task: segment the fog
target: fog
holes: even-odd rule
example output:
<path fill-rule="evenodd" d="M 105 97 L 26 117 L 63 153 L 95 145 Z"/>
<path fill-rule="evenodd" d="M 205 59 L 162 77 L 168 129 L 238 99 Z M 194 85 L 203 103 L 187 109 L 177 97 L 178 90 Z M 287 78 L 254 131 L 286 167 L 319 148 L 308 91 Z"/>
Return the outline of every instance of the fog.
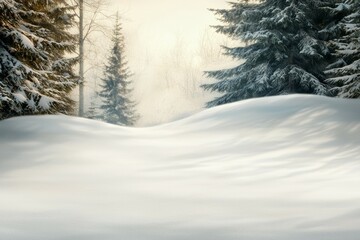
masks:
<path fill-rule="evenodd" d="M 106 15 L 113 15 L 118 11 L 120 15 L 126 42 L 126 54 L 130 70 L 133 74 L 132 78 L 134 91 L 134 99 L 137 103 L 137 110 L 141 116 L 137 126 L 148 126 L 168 122 L 189 115 L 202 109 L 205 103 L 213 98 L 215 95 L 204 91 L 198 86 L 209 81 L 203 74 L 203 70 L 217 69 L 225 66 L 232 61 L 222 56 L 220 45 L 229 42 L 226 38 L 216 33 L 210 25 L 219 24 L 215 16 L 208 8 L 227 8 L 226 0 L 198 0 L 194 1 L 186 0 L 181 1 L 169 0 L 111 0 L 105 9 Z M 95 41 L 96 57 L 90 57 L 92 62 L 88 62 L 88 67 L 91 68 L 86 77 L 86 105 L 89 106 L 91 99 L 99 88 L 101 73 L 101 68 L 92 68 L 93 65 L 103 66 L 106 62 L 106 54 L 110 47 L 109 37 L 98 33 Z M 113 22 L 108 21 L 105 26 L 111 31 Z"/>

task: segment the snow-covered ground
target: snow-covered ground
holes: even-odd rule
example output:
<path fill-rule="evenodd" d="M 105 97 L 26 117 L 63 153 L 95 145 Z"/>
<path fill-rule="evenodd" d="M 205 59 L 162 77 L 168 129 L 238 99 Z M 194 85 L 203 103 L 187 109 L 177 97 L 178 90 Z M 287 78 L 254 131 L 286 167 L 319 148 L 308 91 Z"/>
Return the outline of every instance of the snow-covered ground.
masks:
<path fill-rule="evenodd" d="M 186 119 L 156 127 L 135 129 L 123 128 L 83 119 L 61 116 L 21 117 L 0 122 L 0 239 L 5 240 L 270 240 L 360 240 L 360 101 L 333 99 L 323 97 L 295 95 L 245 101 L 207 110 Z"/>

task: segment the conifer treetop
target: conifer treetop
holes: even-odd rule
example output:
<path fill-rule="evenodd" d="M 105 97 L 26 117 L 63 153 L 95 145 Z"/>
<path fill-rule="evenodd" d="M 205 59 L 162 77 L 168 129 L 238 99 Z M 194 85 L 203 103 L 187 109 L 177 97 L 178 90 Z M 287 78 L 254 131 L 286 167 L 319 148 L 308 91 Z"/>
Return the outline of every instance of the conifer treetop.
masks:
<path fill-rule="evenodd" d="M 100 108 L 103 110 L 103 120 L 110 123 L 129 126 L 134 125 L 138 117 L 134 109 L 136 104 L 131 100 L 130 100 L 132 92 L 130 79 L 131 74 L 126 62 L 124 53 L 125 49 L 124 37 L 122 34 L 122 29 L 119 17 L 117 13 L 112 39 L 112 46 L 109 54 L 108 61 L 104 69 L 104 77 L 102 78 L 101 91 L 98 93 L 102 100 L 102 104 Z"/>
<path fill-rule="evenodd" d="M 223 93 L 222 96 L 208 103 L 208 107 L 249 98 L 296 93 L 310 93 L 322 95 L 329 95 L 328 88 L 324 82 L 325 78 L 322 70 L 326 64 L 330 53 L 326 45 L 318 36 L 318 16 L 324 12 L 322 5 L 319 1 L 307 0 L 302 1 L 292 0 L 285 1 L 281 0 L 241 1 L 229 3 L 231 9 L 212 9 L 223 23 L 223 25 L 214 26 L 217 32 L 224 34 L 241 43 L 236 47 L 223 47 L 225 54 L 237 60 L 245 61 L 234 68 L 206 72 L 207 76 L 215 80 L 217 82 L 203 85 L 203 89 Z"/>

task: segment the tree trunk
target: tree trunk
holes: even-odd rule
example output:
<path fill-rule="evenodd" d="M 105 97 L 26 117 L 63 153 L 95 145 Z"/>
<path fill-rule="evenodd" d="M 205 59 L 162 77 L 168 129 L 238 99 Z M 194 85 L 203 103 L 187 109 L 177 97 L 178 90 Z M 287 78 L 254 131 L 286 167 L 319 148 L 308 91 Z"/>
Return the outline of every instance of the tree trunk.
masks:
<path fill-rule="evenodd" d="M 78 115 L 81 117 L 85 116 L 84 115 L 84 25 L 83 27 L 84 17 L 83 0 L 80 0 L 79 3 L 80 18 L 79 25 L 79 65 L 80 63 L 79 70 L 79 111 Z"/>

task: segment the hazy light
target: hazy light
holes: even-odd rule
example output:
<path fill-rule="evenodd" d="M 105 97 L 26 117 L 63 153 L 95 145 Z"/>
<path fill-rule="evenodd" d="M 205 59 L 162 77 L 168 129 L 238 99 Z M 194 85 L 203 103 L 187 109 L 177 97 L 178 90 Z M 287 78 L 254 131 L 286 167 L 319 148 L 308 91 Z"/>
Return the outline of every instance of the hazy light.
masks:
<path fill-rule="evenodd" d="M 113 0 L 109 9 L 115 13 L 117 9 L 121 15 L 126 41 L 126 53 L 130 68 L 134 74 L 134 95 L 138 104 L 137 108 L 142 117 L 139 126 L 158 124 L 178 118 L 200 110 L 211 97 L 208 93 L 202 93 L 198 86 L 205 80 L 201 73 L 208 67 L 206 62 L 215 60 L 207 60 L 201 53 L 202 41 L 211 41 L 216 52 L 220 52 L 221 37 L 215 34 L 209 26 L 217 23 L 216 18 L 207 8 L 223 8 L 228 7 L 225 0 L 185 0 L 181 1 L 169 0 Z M 94 84 L 88 82 L 89 92 L 93 92 Z M 103 49 L 108 40 L 102 39 L 101 44 Z M 212 36 L 204 40 L 204 35 L 210 32 Z M 216 64 L 212 64 L 216 69 Z"/>

